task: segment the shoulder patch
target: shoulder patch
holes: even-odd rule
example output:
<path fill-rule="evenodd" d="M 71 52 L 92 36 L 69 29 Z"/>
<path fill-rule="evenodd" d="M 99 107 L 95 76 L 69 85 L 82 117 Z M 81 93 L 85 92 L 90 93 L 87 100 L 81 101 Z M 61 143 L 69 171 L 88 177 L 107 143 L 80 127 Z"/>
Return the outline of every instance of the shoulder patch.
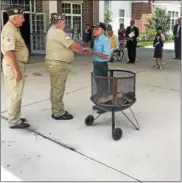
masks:
<path fill-rule="evenodd" d="M 5 38 L 5 43 L 8 44 L 12 44 L 13 42 L 13 38 L 9 36 Z"/>

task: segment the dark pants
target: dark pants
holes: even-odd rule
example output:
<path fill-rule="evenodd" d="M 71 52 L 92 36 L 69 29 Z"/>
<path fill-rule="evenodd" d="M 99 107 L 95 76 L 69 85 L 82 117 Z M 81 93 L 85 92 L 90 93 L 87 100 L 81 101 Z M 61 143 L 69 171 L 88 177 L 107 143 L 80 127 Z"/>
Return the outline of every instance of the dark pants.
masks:
<path fill-rule="evenodd" d="M 175 38 L 174 42 L 175 46 L 175 58 L 181 58 L 181 38 Z"/>
<path fill-rule="evenodd" d="M 95 76 L 103 76 L 108 77 L 108 63 L 106 62 L 94 62 L 93 67 L 94 65 L 94 72 Z M 96 80 L 97 90 L 97 94 L 103 96 L 101 95 L 106 95 L 108 92 L 108 79 L 104 79 L 96 78 L 95 82 Z"/>
<path fill-rule="evenodd" d="M 127 44 L 128 54 L 129 62 L 134 63 L 135 63 L 136 59 L 136 50 L 137 42 L 135 41 L 128 41 Z"/>

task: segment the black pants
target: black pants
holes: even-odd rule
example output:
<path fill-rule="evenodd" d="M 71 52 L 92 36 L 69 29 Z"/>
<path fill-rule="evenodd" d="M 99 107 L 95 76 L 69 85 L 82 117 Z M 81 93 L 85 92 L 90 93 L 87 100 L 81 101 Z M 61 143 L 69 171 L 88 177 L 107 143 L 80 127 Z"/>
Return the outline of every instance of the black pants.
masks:
<path fill-rule="evenodd" d="M 136 51 L 137 41 L 129 41 L 127 42 L 127 46 L 128 54 L 129 62 L 134 63 L 135 63 L 136 59 Z"/>
<path fill-rule="evenodd" d="M 94 75 L 97 76 L 103 76 L 108 77 L 108 63 L 106 62 L 94 62 L 93 67 L 94 65 Z M 97 87 L 97 94 L 102 96 L 103 95 L 107 94 L 108 92 L 108 79 L 96 78 L 95 80 Z"/>
<path fill-rule="evenodd" d="M 175 46 L 175 58 L 181 58 L 181 38 L 175 38 L 174 42 Z"/>

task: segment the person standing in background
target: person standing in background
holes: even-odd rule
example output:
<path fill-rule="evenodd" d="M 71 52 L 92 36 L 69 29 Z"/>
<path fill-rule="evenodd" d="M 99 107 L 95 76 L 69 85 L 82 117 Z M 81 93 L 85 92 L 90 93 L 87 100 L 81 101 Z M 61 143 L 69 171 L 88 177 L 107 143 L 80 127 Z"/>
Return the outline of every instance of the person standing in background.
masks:
<path fill-rule="evenodd" d="M 181 57 L 181 19 L 180 17 L 177 21 L 177 23 L 174 27 L 173 32 L 174 38 L 175 52 L 175 58 L 173 59 L 179 59 L 180 61 Z"/>
<path fill-rule="evenodd" d="M 163 33 L 162 33 L 163 31 L 161 26 L 160 25 L 157 29 L 157 33 L 156 35 L 153 43 L 154 51 L 155 65 L 153 66 L 157 69 L 161 69 L 160 70 L 162 69 L 162 64 L 163 66 L 162 62 L 163 54 L 163 49 L 165 38 Z"/>
<path fill-rule="evenodd" d="M 139 35 L 139 30 L 135 25 L 135 21 L 133 20 L 130 21 L 130 25 L 131 26 L 127 27 L 126 32 L 127 43 L 128 55 L 129 61 L 126 63 L 133 64 L 134 64 L 136 60 L 136 51 L 137 43 L 137 39 Z"/>
<path fill-rule="evenodd" d="M 114 62 L 113 55 L 114 50 L 117 48 L 117 39 L 113 32 L 114 31 L 109 31 L 108 34 L 108 36 L 107 36 L 110 41 L 110 47 L 111 45 L 110 51 L 110 55 L 109 60 L 110 62 Z"/>
<path fill-rule="evenodd" d="M 124 24 L 120 24 L 120 27 L 118 31 L 118 34 L 119 46 L 120 49 L 123 49 L 124 46 L 125 36 L 126 31 L 124 27 Z"/>
<path fill-rule="evenodd" d="M 90 43 L 92 38 L 92 31 L 87 23 L 85 26 L 85 28 L 83 32 L 83 46 L 86 47 L 90 47 Z"/>

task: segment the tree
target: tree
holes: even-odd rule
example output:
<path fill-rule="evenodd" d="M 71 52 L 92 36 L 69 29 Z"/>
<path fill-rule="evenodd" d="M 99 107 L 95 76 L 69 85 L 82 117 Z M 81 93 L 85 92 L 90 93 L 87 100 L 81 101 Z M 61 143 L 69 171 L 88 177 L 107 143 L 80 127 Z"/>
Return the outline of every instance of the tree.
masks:
<path fill-rule="evenodd" d="M 148 20 L 148 25 L 147 23 L 146 28 L 151 29 L 155 29 L 160 26 L 163 28 L 164 32 L 167 32 L 170 28 L 170 17 L 165 9 L 157 8 L 156 7 L 153 17 Z"/>
<path fill-rule="evenodd" d="M 107 11 L 104 12 L 104 22 L 106 25 L 112 22 L 112 12 L 111 12 L 107 10 Z"/>

